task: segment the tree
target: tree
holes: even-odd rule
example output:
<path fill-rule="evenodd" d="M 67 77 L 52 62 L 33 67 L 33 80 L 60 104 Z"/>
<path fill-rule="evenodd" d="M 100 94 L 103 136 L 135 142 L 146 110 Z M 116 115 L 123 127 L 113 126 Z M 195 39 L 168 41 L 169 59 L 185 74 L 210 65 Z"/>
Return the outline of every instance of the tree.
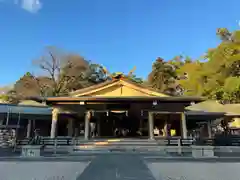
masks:
<path fill-rule="evenodd" d="M 0 103 L 4 103 L 9 101 L 9 96 L 5 94 L 1 94 L 3 95 L 0 95 Z"/>
<path fill-rule="evenodd" d="M 222 98 L 225 104 L 226 103 L 240 103 L 240 79 L 237 77 L 228 77 L 225 81 L 222 92 L 223 92 L 222 94 Z"/>
<path fill-rule="evenodd" d="M 148 82 L 151 84 L 152 88 L 156 89 L 162 92 L 168 92 L 172 87 L 175 83 L 176 73 L 176 67 L 172 64 L 165 62 L 163 59 L 158 57 L 152 66 L 152 70 L 148 76 Z"/>
<path fill-rule="evenodd" d="M 187 95 L 193 95 L 198 94 L 198 83 L 195 81 L 198 79 L 195 75 L 201 65 L 197 61 L 193 61 L 190 57 L 186 56 L 178 55 L 180 56 L 176 56 L 169 61 L 165 61 L 161 58 L 157 58 L 157 60 L 153 63 L 152 70 L 148 77 L 148 81 L 152 86 L 153 88 L 174 96 Z M 196 82 L 196 83 L 193 84 L 193 82 Z"/>
<path fill-rule="evenodd" d="M 8 86 L 0 87 L 0 102 L 3 103 L 8 103 L 10 99 L 9 95 L 8 94 L 8 93 L 12 88 L 11 84 L 10 86 Z"/>
<path fill-rule="evenodd" d="M 207 52 L 206 57 L 207 61 L 204 65 L 202 70 L 205 74 L 204 75 L 206 78 L 206 82 L 204 86 L 204 91 L 203 95 L 222 101 L 223 103 L 240 102 L 239 92 L 240 90 L 239 83 L 240 85 L 240 42 L 240 31 L 236 31 L 232 33 L 225 28 L 219 28 L 217 32 L 217 36 L 218 34 L 222 40 L 222 41 L 216 48 L 211 50 Z"/>
<path fill-rule="evenodd" d="M 224 103 L 233 103 L 240 102 L 240 97 L 239 93 L 240 89 L 240 49 L 240 31 L 231 32 L 225 28 L 220 28 L 217 30 L 217 34 L 222 41 L 216 48 L 212 48 L 208 50 L 204 57 L 205 62 L 195 61 L 191 60 L 191 58 L 187 57 L 178 56 L 174 58 L 170 63 L 174 65 L 176 70 L 177 76 L 176 81 L 178 85 L 182 87 L 185 95 L 194 95 L 205 96 L 209 98 L 218 100 Z"/>
<path fill-rule="evenodd" d="M 190 58 L 186 58 L 188 59 L 176 70 L 177 75 L 177 79 L 176 81 L 179 86 L 182 87 L 183 93 L 183 95 L 193 96 L 198 95 L 202 95 L 203 91 L 203 86 L 204 80 L 202 74 L 202 64 L 197 61 L 190 60 Z"/>
<path fill-rule="evenodd" d="M 87 68 L 88 64 L 84 59 L 79 56 L 71 55 L 66 55 L 57 49 L 53 47 L 50 47 L 46 48 L 45 53 L 39 59 L 35 61 L 35 63 L 41 70 L 44 74 L 45 75 L 45 79 L 48 78 L 51 82 L 49 88 L 46 87 L 46 84 L 39 81 L 38 86 L 41 89 L 51 89 L 51 90 L 48 95 L 55 96 L 65 95 L 69 92 L 69 88 L 73 88 L 72 84 L 74 84 L 77 79 L 79 80 L 79 78 L 83 78 L 83 73 Z"/>
<path fill-rule="evenodd" d="M 93 84 L 97 84 L 103 82 L 107 80 L 109 80 L 109 78 L 110 78 L 106 72 L 106 68 L 101 65 L 93 63 L 90 63 L 90 64 L 86 72 L 85 73 L 85 79 L 90 83 L 93 85 Z"/>
<path fill-rule="evenodd" d="M 15 83 L 13 90 L 9 92 L 10 96 L 16 100 L 25 98 L 31 96 L 63 96 L 74 90 L 93 85 L 94 84 L 102 82 L 106 80 L 106 77 L 103 71 L 101 66 L 90 62 L 86 60 L 82 57 L 76 54 L 67 54 L 54 47 L 47 47 L 45 50 L 43 55 L 38 59 L 33 62 L 40 70 L 42 74 L 41 76 L 37 76 L 32 74 L 28 72 Z"/>
<path fill-rule="evenodd" d="M 218 28 L 217 31 L 217 33 L 216 33 L 222 41 L 231 41 L 232 39 L 232 32 L 231 34 L 227 28 Z"/>
<path fill-rule="evenodd" d="M 27 96 L 36 96 L 41 94 L 39 89 L 38 84 L 35 78 L 31 73 L 27 72 L 26 74 L 17 81 L 14 85 L 14 90 L 9 92 L 11 96 L 14 96 L 20 98 L 18 99 L 25 98 Z"/>

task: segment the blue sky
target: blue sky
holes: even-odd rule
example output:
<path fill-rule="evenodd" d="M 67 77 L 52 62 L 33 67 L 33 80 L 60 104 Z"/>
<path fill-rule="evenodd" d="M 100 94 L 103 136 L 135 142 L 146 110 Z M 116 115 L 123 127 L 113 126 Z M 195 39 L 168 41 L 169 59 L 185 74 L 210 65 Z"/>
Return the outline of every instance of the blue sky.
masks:
<path fill-rule="evenodd" d="M 177 55 L 182 54 L 196 58 L 200 56 L 210 47 L 215 47 L 218 42 L 215 32 L 218 27 L 226 27 L 232 30 L 239 28 L 238 21 L 240 19 L 239 0 L 230 0 L 223 3 L 218 0 L 111 0 L 0 0 L 0 51 L 1 71 L 0 86 L 14 83 L 15 81 L 27 71 L 33 71 L 32 60 L 40 56 L 45 46 L 53 45 L 70 52 L 76 52 L 88 59 L 104 65 L 111 71 L 121 71 L 127 73 L 135 66 L 137 67 L 136 74 L 145 78 L 150 71 L 152 62 L 159 56 L 167 60 Z"/>

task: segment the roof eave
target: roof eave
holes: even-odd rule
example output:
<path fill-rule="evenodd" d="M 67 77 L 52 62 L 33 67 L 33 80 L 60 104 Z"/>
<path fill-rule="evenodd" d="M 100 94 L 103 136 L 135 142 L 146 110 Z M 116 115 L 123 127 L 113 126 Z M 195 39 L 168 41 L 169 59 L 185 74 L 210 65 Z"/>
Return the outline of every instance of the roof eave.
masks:
<path fill-rule="evenodd" d="M 82 101 L 91 102 L 125 102 L 129 101 L 134 102 L 132 101 L 139 102 L 155 101 L 166 102 L 200 102 L 205 100 L 204 98 L 200 97 L 103 97 L 97 96 L 99 97 L 50 97 L 45 99 L 46 103 L 53 102 L 78 102 Z"/>

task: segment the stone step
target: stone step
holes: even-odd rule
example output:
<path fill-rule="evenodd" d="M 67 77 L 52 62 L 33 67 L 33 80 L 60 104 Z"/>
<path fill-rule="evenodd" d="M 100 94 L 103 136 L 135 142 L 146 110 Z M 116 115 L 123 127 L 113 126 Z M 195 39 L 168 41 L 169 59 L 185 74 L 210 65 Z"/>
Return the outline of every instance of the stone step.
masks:
<path fill-rule="evenodd" d="M 92 146 L 88 145 L 90 146 L 74 146 L 74 149 L 91 149 L 95 148 L 93 149 L 102 148 L 120 148 L 131 149 L 135 148 L 136 149 L 157 149 L 155 148 L 159 149 L 162 147 L 158 146 L 142 146 L 128 145 L 129 146 L 123 145 L 107 145 L 101 146 L 103 145 Z"/>
<path fill-rule="evenodd" d="M 98 145 L 88 145 L 78 146 L 74 146 L 72 151 L 74 152 L 78 152 L 96 151 L 102 151 L 113 152 L 117 151 L 122 152 L 160 152 L 165 153 L 165 152 L 161 147 L 156 144 L 147 144 L 149 145 L 143 144 L 139 145 L 133 144 L 124 144 L 118 143 L 120 144 L 116 144 Z"/>
<path fill-rule="evenodd" d="M 158 143 L 156 141 L 152 140 L 106 140 L 104 141 L 88 141 L 79 143 L 79 145 L 102 145 L 100 144 L 109 145 L 123 145 L 127 146 L 131 145 L 138 146 L 147 146 L 151 145 L 152 146 L 156 145 L 157 147 Z"/>
<path fill-rule="evenodd" d="M 124 146 L 128 147 L 129 146 L 133 146 L 138 147 L 136 146 L 143 147 L 147 147 L 151 146 L 152 147 L 156 147 L 160 145 L 156 144 L 142 144 L 138 143 L 140 144 L 132 143 L 127 143 L 129 144 L 125 143 L 105 143 L 107 144 L 103 143 L 95 143 L 97 144 L 93 143 L 88 143 L 84 144 L 76 145 L 78 146 Z"/>
<path fill-rule="evenodd" d="M 86 152 L 134 152 L 138 153 L 142 152 L 155 153 L 166 154 L 165 151 L 160 150 L 162 149 L 154 148 L 122 148 L 118 147 L 110 148 L 103 147 L 105 148 L 98 148 L 100 147 L 96 148 L 82 149 L 81 148 L 79 149 L 75 149 L 70 153 Z"/>
<path fill-rule="evenodd" d="M 111 142 L 139 142 L 143 143 L 148 142 L 156 142 L 156 140 L 144 139 L 125 139 L 117 138 L 115 139 L 91 139 L 87 140 L 81 139 L 76 139 L 76 141 L 83 142 L 83 143 L 88 142 L 100 142 L 104 141 Z"/>

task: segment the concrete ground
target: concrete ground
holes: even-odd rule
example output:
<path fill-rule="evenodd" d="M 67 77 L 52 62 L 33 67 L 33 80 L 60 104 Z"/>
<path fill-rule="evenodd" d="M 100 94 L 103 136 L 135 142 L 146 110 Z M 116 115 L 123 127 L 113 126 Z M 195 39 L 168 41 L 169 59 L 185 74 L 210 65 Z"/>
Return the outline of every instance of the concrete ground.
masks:
<path fill-rule="evenodd" d="M 239 180 L 240 174 L 240 159 L 223 159 L 219 160 L 209 159 L 200 159 L 196 160 L 192 158 L 177 158 L 155 157 L 151 154 L 123 153 L 106 153 L 104 154 L 97 154 L 90 156 L 86 154 L 76 155 L 72 156 L 52 157 L 36 159 L 7 158 L 8 157 L 0 159 L 0 179 L 7 180 L 66 180 L 125 180 L 202 180 Z"/>
<path fill-rule="evenodd" d="M 222 163 L 198 162 L 161 162 L 155 163 L 157 162 L 151 163 L 150 162 L 146 164 L 151 171 L 156 180 L 225 180 L 229 179 L 230 180 L 239 180 L 240 174 L 239 170 L 240 168 L 240 163 L 226 163 L 220 162 Z"/>
<path fill-rule="evenodd" d="M 75 180 L 84 170 L 90 162 L 25 162 L 27 161 L 23 162 L 19 161 L 21 162 L 0 162 L 0 179 L 5 180 Z"/>

